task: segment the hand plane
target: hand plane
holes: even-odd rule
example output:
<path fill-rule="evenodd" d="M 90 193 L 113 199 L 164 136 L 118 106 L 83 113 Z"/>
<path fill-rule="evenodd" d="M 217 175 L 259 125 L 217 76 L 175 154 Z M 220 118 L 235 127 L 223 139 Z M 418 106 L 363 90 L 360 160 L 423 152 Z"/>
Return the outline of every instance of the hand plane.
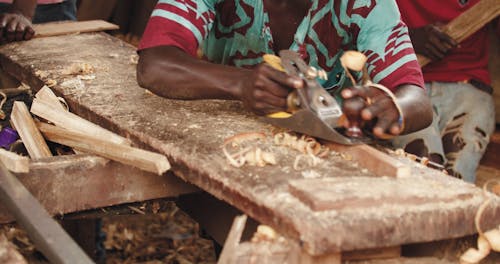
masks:
<path fill-rule="evenodd" d="M 344 118 L 340 103 L 322 87 L 316 79 L 318 77 L 326 78 L 326 73 L 308 65 L 296 52 L 289 50 L 283 50 L 279 52 L 279 57 L 272 55 L 265 55 L 263 60 L 275 68 L 283 71 L 290 75 L 299 76 L 304 82 L 304 88 L 293 90 L 288 96 L 287 101 L 288 109 L 286 113 L 276 113 L 263 117 L 265 122 L 301 133 L 342 144 L 350 145 L 366 142 L 366 138 L 353 138 L 345 136 L 342 132 L 341 118 Z"/>

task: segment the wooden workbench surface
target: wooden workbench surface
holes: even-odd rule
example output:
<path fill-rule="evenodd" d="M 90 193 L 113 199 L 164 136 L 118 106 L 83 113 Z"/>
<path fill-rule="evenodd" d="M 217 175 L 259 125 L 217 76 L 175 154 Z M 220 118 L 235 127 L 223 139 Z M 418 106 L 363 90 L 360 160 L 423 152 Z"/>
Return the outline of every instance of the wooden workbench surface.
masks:
<path fill-rule="evenodd" d="M 331 155 L 316 167 L 298 171 L 291 168 L 297 152 L 273 145 L 270 134 L 273 128 L 244 110 L 239 102 L 210 100 L 190 101 L 167 100 L 147 92 L 136 84 L 135 64 L 130 60 L 135 54 L 135 48 L 105 34 L 93 33 L 34 39 L 27 42 L 13 43 L 0 47 L 0 63 L 5 70 L 38 90 L 44 82 L 58 81 L 53 90 L 66 99 L 72 112 L 130 139 L 138 146 L 165 154 L 171 163 L 175 174 L 236 207 L 256 219 L 273 227 L 286 236 L 299 240 L 310 254 L 317 255 L 331 252 L 387 246 L 457 237 L 475 232 L 474 217 L 477 209 L 486 198 L 480 189 L 409 161 L 402 161 L 413 164 L 411 177 L 401 178 L 377 177 L 337 155 Z M 229 165 L 221 149 L 224 139 L 239 133 L 256 131 L 268 134 L 270 139 L 261 144 L 277 154 L 278 164 L 261 167 L 245 166 L 238 169 Z M 87 63 L 95 68 L 95 78 L 80 79 L 76 76 L 65 75 L 61 73 L 73 63 Z M 491 228 L 500 217 L 500 199 L 495 198 L 484 216 L 483 229 Z"/>

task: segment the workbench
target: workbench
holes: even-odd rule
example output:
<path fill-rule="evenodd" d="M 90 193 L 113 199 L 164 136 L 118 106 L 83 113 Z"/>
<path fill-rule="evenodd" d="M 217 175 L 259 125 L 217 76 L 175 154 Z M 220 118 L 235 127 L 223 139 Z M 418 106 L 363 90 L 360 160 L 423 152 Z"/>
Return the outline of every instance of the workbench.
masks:
<path fill-rule="evenodd" d="M 39 160 L 32 173 L 19 175 L 20 179 L 52 214 L 61 214 L 112 205 L 177 195 L 200 189 L 235 207 L 256 220 L 273 228 L 282 235 L 300 244 L 303 251 L 312 256 L 323 256 L 340 252 L 392 246 L 460 237 L 475 233 L 474 218 L 478 208 L 489 196 L 492 200 L 483 216 L 481 225 L 484 230 L 498 226 L 500 217 L 500 198 L 469 184 L 404 158 L 395 157 L 411 168 L 411 175 L 403 177 L 391 177 L 379 176 L 340 155 L 330 155 L 318 166 L 300 171 L 294 170 L 292 166 L 296 153 L 274 146 L 270 136 L 275 129 L 244 109 L 241 103 L 234 101 L 208 100 L 186 101 L 161 98 L 139 87 L 136 81 L 136 51 L 134 47 L 104 33 L 87 33 L 33 39 L 29 41 L 8 44 L 0 47 L 0 65 L 7 72 L 31 86 L 35 92 L 48 82 L 56 94 L 64 98 L 72 112 L 131 140 L 135 146 L 163 154 L 168 158 L 172 166 L 171 173 L 158 176 L 135 169 L 125 169 L 122 165 L 96 157 L 76 156 L 85 161 L 77 166 L 65 165 L 55 157 L 50 161 L 60 165 L 48 166 Z M 262 132 L 269 136 L 266 147 L 277 152 L 278 164 L 263 167 L 245 166 L 238 168 L 231 166 L 222 152 L 224 139 L 245 132 Z M 73 63 L 87 63 L 95 68 L 95 78 L 83 80 L 73 76 L 60 75 L 61 71 Z M 92 173 L 88 168 L 110 166 L 106 173 Z M 2 212 L 0 217 L 4 222 L 12 219 Z M 65 168 L 63 172 L 51 173 L 61 166 Z"/>

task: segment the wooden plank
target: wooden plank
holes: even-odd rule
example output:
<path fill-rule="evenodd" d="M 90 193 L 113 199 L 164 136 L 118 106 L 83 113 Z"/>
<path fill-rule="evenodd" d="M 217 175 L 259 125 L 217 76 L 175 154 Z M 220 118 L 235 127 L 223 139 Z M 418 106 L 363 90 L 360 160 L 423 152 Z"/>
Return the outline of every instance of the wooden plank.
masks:
<path fill-rule="evenodd" d="M 11 116 L 11 120 L 29 154 L 32 159 L 35 159 L 47 157 L 51 157 L 52 154 L 45 141 L 45 140 L 38 130 L 35 124 L 27 107 L 23 102 L 19 101 L 15 101 L 13 105 Z"/>
<path fill-rule="evenodd" d="M 61 128 L 40 122 L 36 125 L 48 140 L 64 145 L 68 146 L 104 157 L 160 175 L 164 174 L 168 170 L 170 169 L 170 164 L 165 156 L 160 154 L 125 145 L 115 143 L 111 142 L 106 139 L 97 138 L 88 134 L 85 134 Z"/>
<path fill-rule="evenodd" d="M 4 165 L 0 162 L 0 197 L 2 202 L 15 217 L 17 222 L 25 229 L 28 235 L 35 245 L 51 263 L 94 263 L 79 247 L 64 230 L 47 212 L 43 207 L 23 185 L 15 176 L 8 172 Z"/>
<path fill-rule="evenodd" d="M 500 0 L 482 0 L 451 21 L 443 28 L 443 32 L 447 34 L 459 43 L 461 42 L 471 35 L 476 32 L 500 14 Z M 418 55 L 418 61 L 421 67 L 423 67 L 431 61 L 431 60 L 421 55 Z"/>
<path fill-rule="evenodd" d="M 34 38 L 48 37 L 53 36 L 80 33 L 101 31 L 110 30 L 116 30 L 120 28 L 116 25 L 103 20 L 89 20 L 87 21 L 73 21 L 55 22 L 40 24 L 34 24 L 33 27 L 35 31 Z"/>
<path fill-rule="evenodd" d="M 380 176 L 403 177 L 411 176 L 411 169 L 409 165 L 403 163 L 397 159 L 390 156 L 368 145 L 364 144 L 349 146 L 331 142 L 327 142 L 326 146 L 333 150 L 351 157 L 353 162 L 357 162 L 362 167 L 368 169 L 376 175 Z"/>
<path fill-rule="evenodd" d="M 451 187 L 447 184 L 429 179 L 420 179 L 419 181 L 409 178 L 400 179 L 388 178 L 358 177 L 350 178 L 308 179 L 294 180 L 289 183 L 291 193 L 301 201 L 315 211 L 341 210 L 343 209 L 356 208 L 362 210 L 366 208 L 387 205 L 396 205 L 405 206 L 420 205 L 433 202 L 447 203 L 471 198 L 470 190 L 474 188 L 473 186 L 465 186 L 446 192 L 439 192 L 439 190 L 445 189 Z"/>
<path fill-rule="evenodd" d="M 232 226 L 227 237 L 221 254 L 217 263 L 220 264 L 229 264 L 236 263 L 236 256 L 243 231 L 245 227 L 247 216 L 245 215 L 240 215 L 235 218 L 233 222 Z"/>
<path fill-rule="evenodd" d="M 378 178 L 374 173 L 332 154 L 324 158 L 317 166 L 299 170 L 293 170 L 293 163 L 299 152 L 287 148 L 274 145 L 272 138 L 273 127 L 261 121 L 254 115 L 246 111 L 239 101 L 203 100 L 190 101 L 165 99 L 146 92 L 138 86 L 135 76 L 136 66 L 128 60 L 137 53 L 135 48 L 105 34 L 98 33 L 34 39 L 26 42 L 17 42 L 0 46 L 0 65 L 10 74 L 34 87 L 41 87 L 48 77 L 37 77 L 34 72 L 42 70 L 58 83 L 51 89 L 66 100 L 73 113 L 129 139 L 139 146 L 156 151 L 167 156 L 172 163 L 172 171 L 179 177 L 198 186 L 217 198 L 234 206 L 252 218 L 271 227 L 288 238 L 301 242 L 301 246 L 309 255 L 318 256 L 336 252 L 397 245 L 456 237 L 476 232 L 474 225 L 474 215 L 485 198 L 481 190 L 472 186 L 469 191 L 471 198 L 447 203 L 433 201 L 418 205 L 386 205 L 360 209 L 352 208 L 316 212 L 290 193 L 289 181 L 293 180 L 317 178 L 353 178 L 361 176 Z M 278 163 L 272 166 L 256 167 L 246 165 L 240 168 L 231 167 L 221 150 L 221 146 L 226 138 L 242 133 L 255 131 L 266 133 L 266 139 L 258 142 L 259 146 L 276 154 Z M 429 185 L 433 193 L 448 193 L 455 189 L 465 188 L 468 184 L 404 158 L 396 158 L 411 168 L 411 173 L 408 177 L 416 182 L 425 179 L 442 183 L 449 188 L 436 190 Z M 81 85 L 77 87 L 66 83 L 78 77 L 60 75 L 60 70 L 82 60 L 96 67 L 94 80 L 81 80 Z M 497 226 L 496 219 L 500 219 L 500 198 L 493 198 L 492 203 L 488 208 L 482 225 L 484 229 Z M 407 177 L 392 177 L 397 181 Z M 405 185 L 409 192 L 414 186 Z"/>
<path fill-rule="evenodd" d="M 185 182 L 169 173 L 160 177 L 154 173 L 147 172 L 142 170 L 103 158 L 86 154 L 88 155 L 69 155 L 46 158 L 30 162 L 30 173 L 16 173 L 17 177 L 30 192 L 35 196 L 51 215 L 70 213 L 114 205 L 168 197 L 175 197 L 185 193 L 199 192 L 198 188 Z M 7 223 L 14 220 L 0 201 L 0 224 Z"/>
<path fill-rule="evenodd" d="M 17 154 L 6 150 L 2 148 L 0 148 L 0 160 L 7 168 L 10 171 L 18 173 L 27 173 L 29 170 L 29 165 L 30 159 L 26 157 Z"/>
<path fill-rule="evenodd" d="M 36 98 L 33 101 L 31 108 L 31 112 L 36 115 L 49 121 L 62 128 L 70 130 L 83 132 L 96 138 L 101 138 L 114 143 L 119 144 L 130 145 L 130 141 L 127 139 L 84 119 L 72 113 L 65 110 L 61 110 L 61 107 L 54 107 L 53 105 Z"/>

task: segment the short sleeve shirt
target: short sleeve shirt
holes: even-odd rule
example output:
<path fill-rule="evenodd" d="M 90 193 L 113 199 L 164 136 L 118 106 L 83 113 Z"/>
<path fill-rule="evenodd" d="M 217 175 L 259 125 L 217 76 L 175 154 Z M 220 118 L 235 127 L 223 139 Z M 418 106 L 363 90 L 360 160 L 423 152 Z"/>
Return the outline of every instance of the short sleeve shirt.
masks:
<path fill-rule="evenodd" d="M 290 49 L 298 52 L 310 65 L 324 69 L 328 75 L 328 80 L 318 80 L 327 90 L 342 87 L 347 78 L 338 60 L 345 50 L 358 50 L 368 57 L 367 68 L 372 80 L 393 89 L 402 84 L 413 84 L 423 87 L 423 78 L 408 33 L 406 25 L 401 21 L 398 9 L 394 0 L 311 0 L 310 8 L 297 29 Z M 274 54 L 272 31 L 269 25 L 269 16 L 262 0 L 160 0 L 155 8 L 149 21 L 139 46 L 139 50 L 166 45 L 175 46 L 194 56 L 201 50 L 208 61 L 241 67 L 251 67 L 261 63 L 263 54 Z"/>

